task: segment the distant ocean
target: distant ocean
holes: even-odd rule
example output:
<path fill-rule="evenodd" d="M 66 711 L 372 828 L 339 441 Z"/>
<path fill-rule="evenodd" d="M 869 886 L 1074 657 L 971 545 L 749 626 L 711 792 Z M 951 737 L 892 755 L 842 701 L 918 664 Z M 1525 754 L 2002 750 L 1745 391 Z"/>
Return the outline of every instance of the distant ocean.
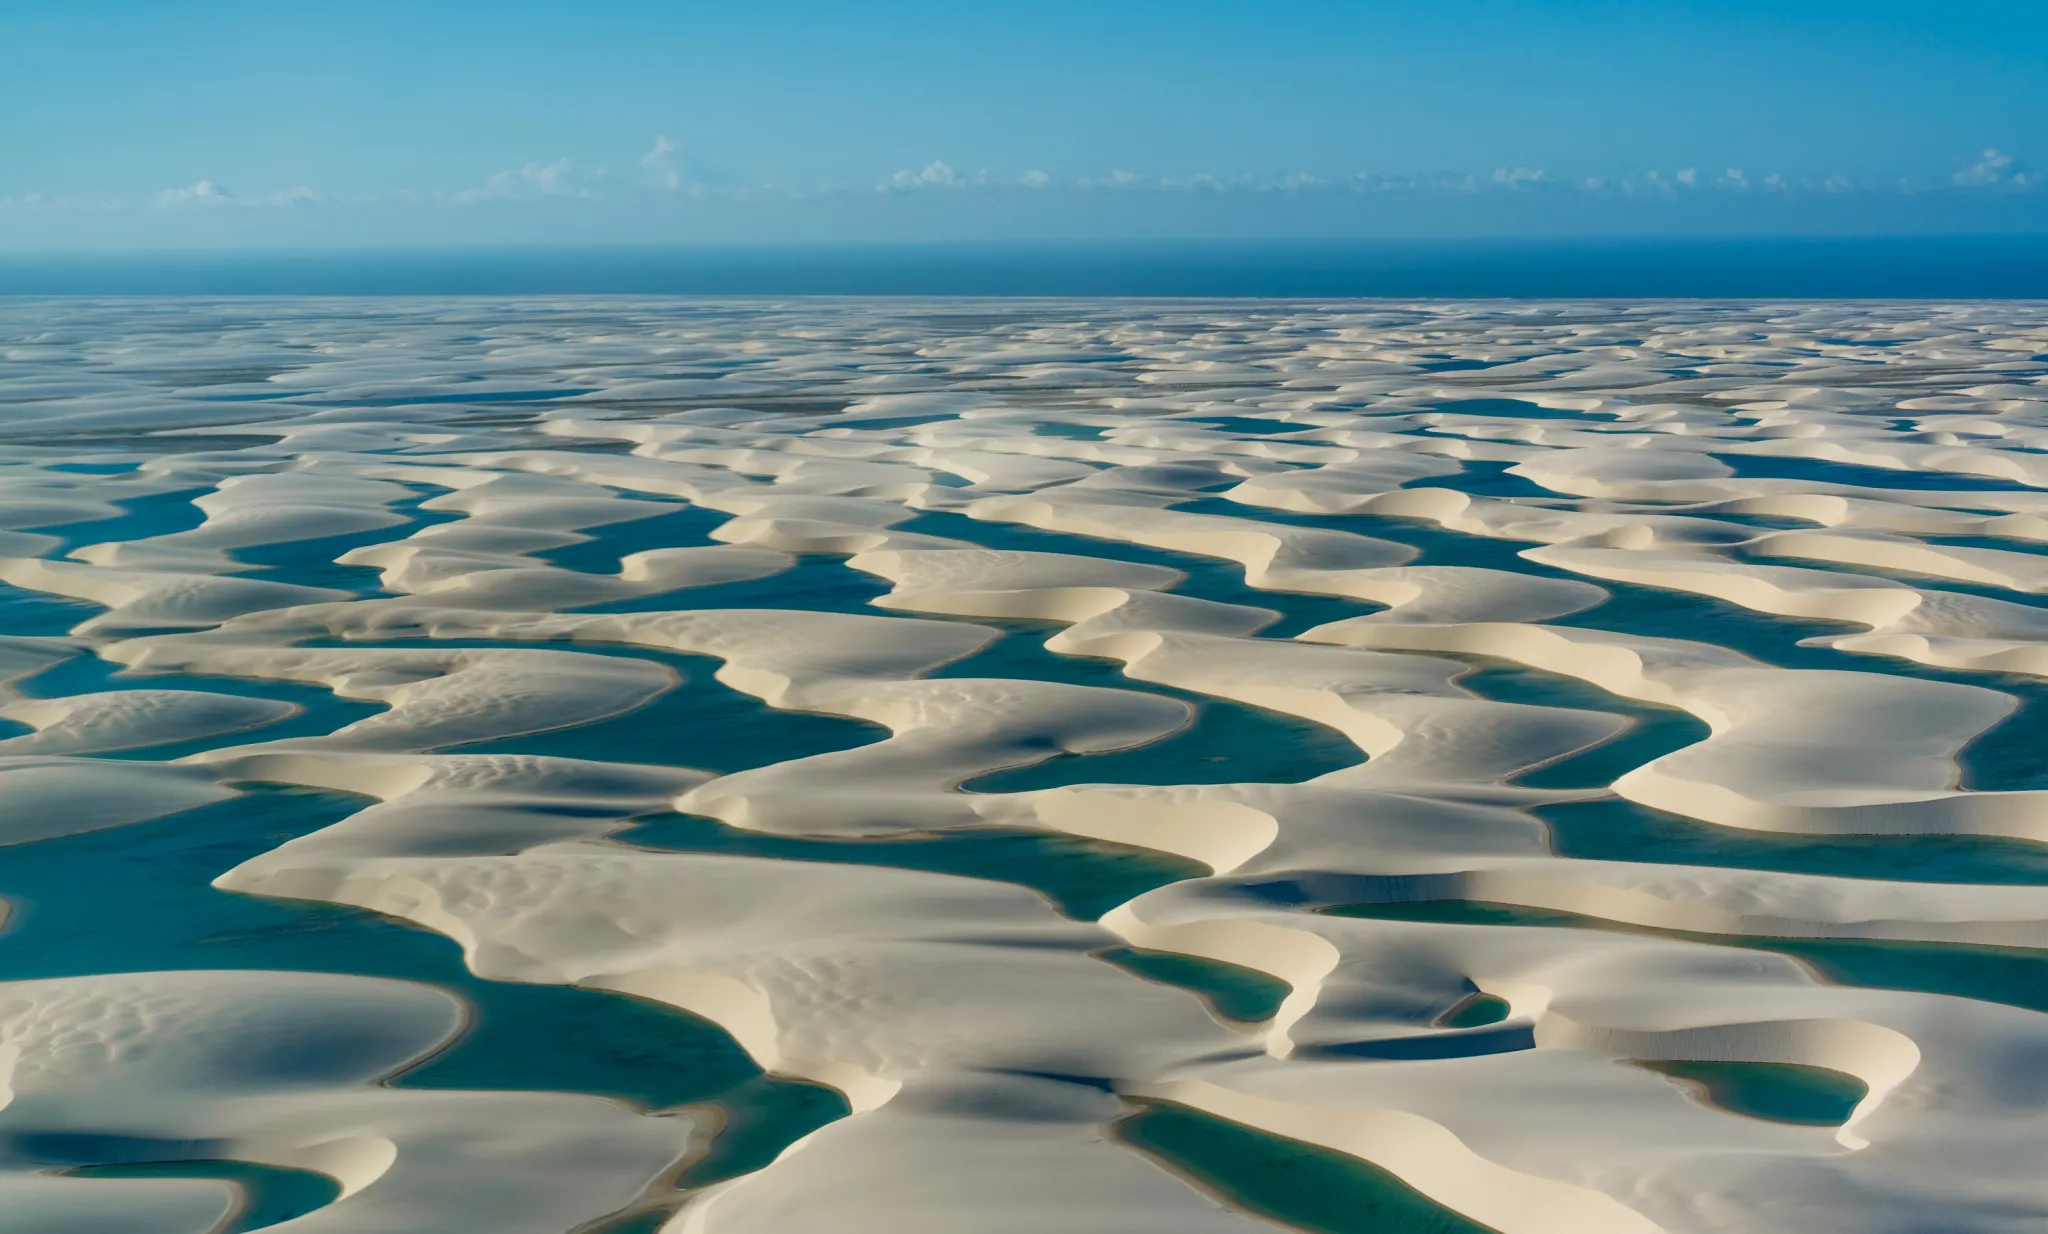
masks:
<path fill-rule="evenodd" d="M 612 246 L 55 254 L 0 254 L 0 295 L 409 295 L 587 294 L 1150 297 L 1931 298 L 2048 298 L 2048 235 L 1959 237 L 1425 241 L 1103 242 Z"/>

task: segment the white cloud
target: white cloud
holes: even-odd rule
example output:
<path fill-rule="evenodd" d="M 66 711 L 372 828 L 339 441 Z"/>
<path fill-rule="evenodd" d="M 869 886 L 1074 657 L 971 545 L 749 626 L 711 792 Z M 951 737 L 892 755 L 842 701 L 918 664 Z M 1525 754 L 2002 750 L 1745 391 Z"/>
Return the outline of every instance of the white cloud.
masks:
<path fill-rule="evenodd" d="M 278 208 L 304 204 L 317 204 L 324 200 L 319 193 L 305 186 L 259 194 L 238 194 L 209 180 L 201 179 L 188 186 L 159 190 L 149 196 L 148 203 L 155 208 L 179 208 L 236 206 L 248 208 Z"/>
<path fill-rule="evenodd" d="M 162 207 L 190 204 L 221 204 L 230 200 L 230 196 L 209 180 L 202 179 L 186 187 L 159 190 L 150 196 L 152 204 Z"/>
<path fill-rule="evenodd" d="M 578 186 L 573 180 L 573 165 L 569 159 L 561 158 L 549 163 L 531 162 L 518 169 L 496 172 L 481 186 L 453 193 L 449 199 L 463 204 L 494 200 L 526 200 L 542 197 L 571 197 L 594 199 L 601 195 L 594 190 Z"/>
<path fill-rule="evenodd" d="M 294 188 L 250 196 L 239 196 L 235 199 L 238 204 L 255 207 L 281 208 L 304 204 L 310 205 L 323 203 L 324 198 L 309 187 L 301 185 Z"/>
<path fill-rule="evenodd" d="M 657 185 L 672 191 L 683 188 L 682 174 L 676 159 L 682 148 L 662 135 L 657 137 L 651 149 L 638 160 L 638 164 Z"/>
<path fill-rule="evenodd" d="M 1121 168 L 1093 177 L 1057 178 L 1041 168 L 997 174 L 986 169 L 963 172 L 944 160 L 895 172 L 872 187 L 882 195 L 934 191 L 972 195 L 1103 191 L 1140 194 L 1285 194 L 1306 197 L 1362 194 L 1411 196 L 1500 195 L 1536 191 L 1656 201 L 1706 194 L 1770 194 L 1789 199 L 1826 195 L 1901 196 L 1932 192 L 2041 194 L 2048 179 L 1998 149 L 1986 149 L 1969 166 L 1885 183 L 1860 183 L 1841 175 L 1754 175 L 1742 169 L 1615 172 L 1571 179 L 1527 166 L 1503 165 L 1487 173 L 1441 171 L 1428 173 L 1338 172 L 1142 174 Z M 320 207 L 325 210 L 444 207 L 489 202 L 652 201 L 667 193 L 723 202 L 844 200 L 868 191 L 857 184 L 707 183 L 684 145 L 663 135 L 614 173 L 562 157 L 503 170 L 470 189 L 400 188 L 358 193 L 322 193 L 305 186 L 255 193 L 238 192 L 210 179 L 132 196 L 80 197 L 33 192 L 0 198 L 0 210 L 17 213 L 165 211 L 182 212 Z"/>
<path fill-rule="evenodd" d="M 32 191 L 17 197 L 0 198 L 0 208 L 12 210 L 66 212 L 83 211 L 120 211 L 132 208 L 133 203 L 116 197 L 104 196 L 61 196 Z"/>
<path fill-rule="evenodd" d="M 904 192 L 936 187 L 956 187 L 965 183 L 951 166 L 942 161 L 935 160 L 919 172 L 900 170 L 876 187 L 879 192 Z"/>
<path fill-rule="evenodd" d="M 1975 187 L 1995 185 L 2009 180 L 2021 184 L 2028 183 L 2025 172 L 2014 173 L 2015 159 L 1995 149 L 1987 148 L 1979 159 L 1969 167 L 1955 173 L 1951 178 L 1953 184 L 1964 187 Z"/>

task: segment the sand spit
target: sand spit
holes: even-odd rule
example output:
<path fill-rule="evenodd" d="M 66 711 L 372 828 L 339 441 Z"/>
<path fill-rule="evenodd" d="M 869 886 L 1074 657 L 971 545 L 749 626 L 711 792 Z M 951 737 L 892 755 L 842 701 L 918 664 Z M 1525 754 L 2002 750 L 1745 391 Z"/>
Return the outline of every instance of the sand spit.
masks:
<path fill-rule="evenodd" d="M 315 1180 L 280 1231 L 1158 1231 L 1259 1229 L 1249 1164 L 1195 1167 L 1112 1129 L 1144 1101 L 1334 1151 L 1411 1207 L 1507 1234 L 2019 1234 L 2048 1212 L 2035 1062 L 2048 1047 L 2048 778 L 2038 733 L 2048 689 L 2048 313 L 2030 306 L 561 301 L 16 303 L 0 320 L 0 894 L 31 915 L 8 856 L 157 829 L 249 792 L 355 793 L 361 808 L 220 858 L 198 827 L 160 877 L 322 914 L 367 909 L 451 940 L 474 975 L 666 1015 L 765 1074 L 837 1090 L 845 1117 L 805 1121 L 535 1087 L 419 1089 L 383 1082 L 478 1028 L 451 993 L 387 976 L 216 967 L 200 944 L 180 971 L 70 973 L 0 982 L 0 1229 L 217 1234 L 269 1179 Z M 1638 828 L 1589 856 L 1559 840 L 1566 811 Z M 1256 1013 L 1226 1014 L 1230 981 L 1265 990 Z M 148 931 L 147 897 L 104 910 Z"/>

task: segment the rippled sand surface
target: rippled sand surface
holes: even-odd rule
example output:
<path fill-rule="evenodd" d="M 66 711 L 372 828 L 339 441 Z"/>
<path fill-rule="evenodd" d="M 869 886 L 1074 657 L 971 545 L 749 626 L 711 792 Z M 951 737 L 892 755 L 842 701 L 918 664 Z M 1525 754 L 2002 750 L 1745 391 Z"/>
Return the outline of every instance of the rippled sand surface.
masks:
<path fill-rule="evenodd" d="M 2048 1213 L 2048 310 L 2038 305 L 173 299 L 0 303 L 0 1229 L 12 1234 L 226 1234 L 233 1231 L 753 1234 L 1491 1230 L 1506 1234 L 2019 1234 Z"/>

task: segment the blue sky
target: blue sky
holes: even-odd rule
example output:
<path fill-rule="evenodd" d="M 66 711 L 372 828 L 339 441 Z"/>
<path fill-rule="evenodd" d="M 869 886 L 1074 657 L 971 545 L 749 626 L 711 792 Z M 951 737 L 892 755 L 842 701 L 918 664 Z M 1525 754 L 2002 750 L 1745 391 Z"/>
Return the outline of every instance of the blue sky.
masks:
<path fill-rule="evenodd" d="M 485 242 L 2048 231 L 2048 3 L 1635 2 L 1224 2 L 750 3 L 276 2 L 70 0 L 0 6 L 0 249 Z"/>

